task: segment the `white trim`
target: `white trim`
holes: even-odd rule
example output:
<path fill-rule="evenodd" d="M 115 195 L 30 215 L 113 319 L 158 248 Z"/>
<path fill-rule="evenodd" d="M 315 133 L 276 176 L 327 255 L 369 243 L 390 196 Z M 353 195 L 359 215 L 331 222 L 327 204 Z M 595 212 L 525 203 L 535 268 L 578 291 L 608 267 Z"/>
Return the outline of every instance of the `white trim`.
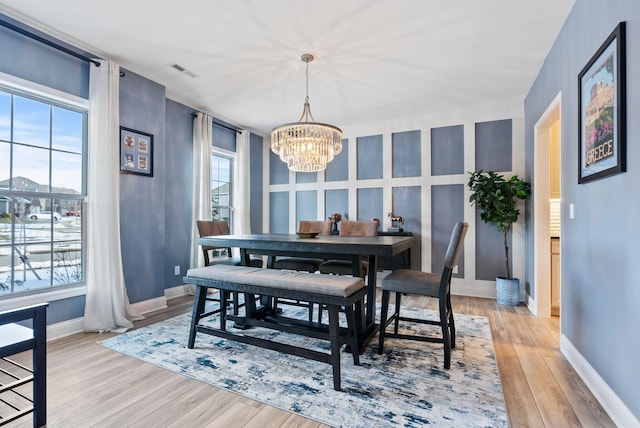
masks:
<path fill-rule="evenodd" d="M 89 99 L 82 98 L 62 91 L 27 80 L 15 76 L 0 72 L 0 84 L 35 95 L 43 97 L 79 108 L 89 111 Z"/>
<path fill-rule="evenodd" d="M 86 285 L 75 287 L 56 289 L 45 291 L 39 293 L 22 296 L 18 294 L 11 298 L 0 302 L 0 311 L 10 310 L 26 306 L 65 299 L 85 295 L 86 293 Z"/>
<path fill-rule="evenodd" d="M 550 149 L 549 120 L 557 109 L 560 123 L 562 119 L 561 109 L 562 93 L 559 92 L 540 117 L 534 126 L 534 165 L 533 180 L 536 184 L 533 188 L 533 210 L 534 238 L 533 271 L 531 277 L 535 298 L 530 306 L 534 314 L 541 317 L 551 317 L 551 258 L 549 224 L 550 177 L 549 164 Z"/>
<path fill-rule="evenodd" d="M 538 316 L 537 311 L 538 306 L 536 301 L 535 298 L 534 298 L 527 294 L 525 297 L 525 303 L 530 311 L 534 316 Z"/>
<path fill-rule="evenodd" d="M 474 280 L 468 280 L 453 278 L 451 285 L 451 294 L 454 295 L 487 298 L 495 300 L 496 298 L 496 286 L 495 281 Z"/>
<path fill-rule="evenodd" d="M 167 300 L 168 300 L 186 295 L 190 295 L 189 288 L 188 289 L 189 286 L 182 284 L 184 285 L 181 285 L 165 289 L 164 293 Z"/>
<path fill-rule="evenodd" d="M 565 335 L 561 335 L 560 342 L 560 350 L 608 414 L 617 426 L 630 428 L 635 427 L 640 427 L 640 422 L 631 411 L 609 386 L 593 367 L 588 362 Z"/>
<path fill-rule="evenodd" d="M 144 314 L 167 307 L 167 300 L 170 299 L 190 294 L 185 285 L 182 285 L 165 289 L 165 296 L 137 303 L 132 305 L 135 309 Z M 47 341 L 51 341 L 79 333 L 83 332 L 84 317 L 81 317 L 47 325 Z"/>
<path fill-rule="evenodd" d="M 75 334 L 83 332 L 84 317 L 68 320 L 53 324 L 48 325 L 46 331 L 47 341 L 51 341 L 65 337 Z"/>
<path fill-rule="evenodd" d="M 163 309 L 168 307 L 167 303 L 167 299 L 164 295 L 159 297 L 131 304 L 132 309 L 136 312 L 143 314 L 158 310 Z"/>

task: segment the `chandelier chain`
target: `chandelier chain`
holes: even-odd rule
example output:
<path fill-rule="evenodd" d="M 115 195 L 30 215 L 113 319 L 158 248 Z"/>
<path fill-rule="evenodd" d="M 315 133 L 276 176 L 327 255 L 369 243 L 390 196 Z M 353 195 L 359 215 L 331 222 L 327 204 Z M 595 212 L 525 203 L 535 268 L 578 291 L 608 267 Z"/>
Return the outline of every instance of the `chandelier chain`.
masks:
<path fill-rule="evenodd" d="M 308 104 L 309 98 L 309 61 L 306 61 L 306 93 L 305 102 L 307 102 Z"/>

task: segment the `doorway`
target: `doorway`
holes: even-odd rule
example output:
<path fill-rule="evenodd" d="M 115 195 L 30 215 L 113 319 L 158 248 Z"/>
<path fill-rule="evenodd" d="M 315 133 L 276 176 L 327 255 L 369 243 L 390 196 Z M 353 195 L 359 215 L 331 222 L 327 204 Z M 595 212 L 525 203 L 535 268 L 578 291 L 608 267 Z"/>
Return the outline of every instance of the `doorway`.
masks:
<path fill-rule="evenodd" d="M 561 226 L 560 222 L 561 192 L 560 181 L 561 173 L 561 94 L 558 94 L 537 122 L 534 128 L 534 184 L 533 189 L 534 211 L 534 292 L 529 304 L 530 310 L 535 314 L 542 317 L 559 316 L 560 312 L 561 285 L 560 265 L 560 240 Z"/>

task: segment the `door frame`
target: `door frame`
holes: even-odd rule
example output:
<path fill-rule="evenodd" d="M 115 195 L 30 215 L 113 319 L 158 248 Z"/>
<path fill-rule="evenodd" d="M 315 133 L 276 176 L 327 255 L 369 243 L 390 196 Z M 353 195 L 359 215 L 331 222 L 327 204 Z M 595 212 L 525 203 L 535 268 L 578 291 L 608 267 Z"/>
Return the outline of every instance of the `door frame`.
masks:
<path fill-rule="evenodd" d="M 549 166 L 550 146 L 550 129 L 556 118 L 560 123 L 560 144 L 562 144 L 562 117 L 561 113 L 562 95 L 560 91 L 549 105 L 534 126 L 534 184 L 533 188 L 534 234 L 534 262 L 533 283 L 534 297 L 529 299 L 529 309 L 536 315 L 542 317 L 551 317 L 551 275 L 550 220 L 550 170 Z"/>

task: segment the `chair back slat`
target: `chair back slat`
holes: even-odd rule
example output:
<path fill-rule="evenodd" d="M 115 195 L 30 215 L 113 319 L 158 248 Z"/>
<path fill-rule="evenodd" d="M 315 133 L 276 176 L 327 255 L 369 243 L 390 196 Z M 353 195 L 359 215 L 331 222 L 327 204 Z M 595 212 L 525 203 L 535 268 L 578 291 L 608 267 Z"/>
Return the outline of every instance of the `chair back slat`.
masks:
<path fill-rule="evenodd" d="M 452 233 L 448 247 L 445 257 L 445 268 L 452 269 L 458 264 L 458 260 L 462 249 L 462 245 L 468 228 L 468 223 L 462 222 L 457 222 L 454 227 Z"/>
<path fill-rule="evenodd" d="M 299 226 L 299 232 L 306 233 L 317 233 L 320 235 L 331 235 L 331 221 L 317 221 L 301 220 Z"/>
<path fill-rule="evenodd" d="M 221 220 L 198 220 L 197 225 L 200 237 L 207 236 L 228 235 L 230 234 L 228 222 Z M 209 252 L 207 251 L 225 247 L 201 246 L 205 261 L 206 267 L 210 264 Z M 227 253 L 228 257 L 232 257 L 231 248 L 227 248 Z"/>
<path fill-rule="evenodd" d="M 378 223 L 371 221 L 342 221 L 340 228 L 340 236 L 377 236 Z"/>

